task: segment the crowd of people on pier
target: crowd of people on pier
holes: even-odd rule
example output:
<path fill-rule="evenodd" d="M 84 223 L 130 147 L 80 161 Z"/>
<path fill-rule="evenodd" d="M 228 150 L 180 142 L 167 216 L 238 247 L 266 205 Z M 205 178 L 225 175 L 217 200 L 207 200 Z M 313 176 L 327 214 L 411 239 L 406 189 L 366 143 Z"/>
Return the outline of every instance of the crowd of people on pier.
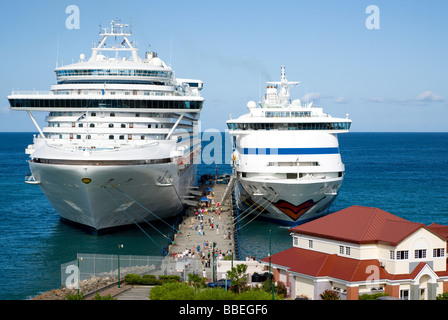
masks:
<path fill-rule="evenodd" d="M 185 221 L 187 228 L 186 235 L 188 239 L 187 244 L 191 243 L 191 247 L 182 251 L 171 253 L 171 258 L 176 261 L 182 261 L 188 263 L 188 260 L 195 259 L 200 259 L 202 263 L 202 268 L 209 268 L 213 260 L 213 242 L 207 240 L 211 232 L 216 232 L 216 234 L 222 236 L 223 240 L 231 239 L 232 235 L 230 231 L 226 232 L 225 223 L 222 218 L 222 214 L 223 208 L 219 202 L 215 202 L 213 193 L 211 190 L 206 190 L 204 197 L 200 200 L 195 208 L 190 208 L 188 216 Z M 224 252 L 215 245 L 214 252 L 214 261 L 222 260 L 232 255 L 231 250 Z M 191 239 L 194 234 L 194 240 Z"/>

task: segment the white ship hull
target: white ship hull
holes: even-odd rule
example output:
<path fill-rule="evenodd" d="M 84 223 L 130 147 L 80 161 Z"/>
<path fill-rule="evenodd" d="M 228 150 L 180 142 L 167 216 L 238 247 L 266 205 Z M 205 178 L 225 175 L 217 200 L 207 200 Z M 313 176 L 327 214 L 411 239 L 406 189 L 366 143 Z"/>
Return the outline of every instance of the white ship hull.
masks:
<path fill-rule="evenodd" d="M 265 181 L 259 181 L 239 179 L 235 185 L 235 194 L 237 206 L 241 213 L 240 219 L 246 219 L 241 222 L 242 226 L 254 217 L 274 222 L 285 225 L 295 226 L 317 218 L 327 213 L 329 207 L 337 197 L 337 191 L 341 186 L 342 182 L 342 178 L 327 180 L 324 182 L 292 183 Z M 250 214 L 251 218 L 244 218 L 246 214 Z"/>
<path fill-rule="evenodd" d="M 63 219 L 100 230 L 175 216 L 183 209 L 187 194 L 196 181 L 196 165 L 200 150 L 196 129 L 204 100 L 198 92 L 204 87 L 201 80 L 176 78 L 172 69 L 153 51 L 147 51 L 141 58 L 129 38 L 132 34 L 130 26 L 117 20 L 111 20 L 110 28 L 101 28 L 101 38 L 88 60 L 82 53 L 78 62 L 55 68 L 57 83 L 51 86 L 51 92 L 13 92 L 8 98 L 12 110 L 26 110 L 39 133 L 25 151 L 30 157 L 31 176 L 25 181 L 30 184 L 39 185 L 45 195 Z M 49 112 L 46 118 L 47 126 L 41 128 L 31 113 L 35 111 Z"/>
<path fill-rule="evenodd" d="M 40 182 L 39 186 L 52 205 L 62 218 L 88 227 L 98 231 L 110 228 L 159 219 L 163 219 L 177 215 L 183 208 L 182 200 L 196 180 L 196 165 L 192 164 L 179 176 L 177 172 L 177 165 L 172 163 L 161 164 L 111 166 L 85 166 L 59 165 L 30 162 L 30 169 L 35 179 Z M 166 175 L 173 178 L 172 183 L 161 183 L 157 180 Z M 92 181 L 87 184 L 81 181 L 87 176 Z"/>

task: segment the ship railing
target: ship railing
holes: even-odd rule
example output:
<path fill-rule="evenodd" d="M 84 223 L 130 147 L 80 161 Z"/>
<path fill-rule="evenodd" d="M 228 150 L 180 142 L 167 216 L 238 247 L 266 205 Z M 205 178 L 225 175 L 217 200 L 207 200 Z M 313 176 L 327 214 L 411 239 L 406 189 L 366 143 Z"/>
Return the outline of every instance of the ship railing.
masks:
<path fill-rule="evenodd" d="M 171 91 L 166 92 L 152 91 L 133 91 L 135 90 L 127 91 L 104 90 L 94 90 L 91 89 L 87 90 L 78 90 L 56 91 L 12 91 L 12 96 L 23 95 L 35 95 L 42 96 L 46 95 L 71 96 L 106 96 L 110 97 L 121 96 L 131 97 L 132 96 L 148 96 L 152 97 L 159 96 L 170 96 L 168 97 L 180 95 L 178 94 L 180 93 Z M 200 96 L 198 92 L 192 91 L 190 92 L 183 92 L 185 96 Z"/>
<path fill-rule="evenodd" d="M 134 145 L 124 144 L 109 146 L 88 147 L 77 144 L 72 144 L 68 143 L 66 144 L 55 144 L 47 143 L 49 147 L 61 150 L 68 151 L 66 150 L 73 151 L 79 151 L 86 152 L 84 151 L 95 152 L 99 151 L 104 152 L 112 152 L 123 151 L 125 147 L 127 151 L 152 147 L 159 145 L 160 141 L 151 141 L 153 142 L 148 142 L 144 144 L 138 145 Z M 58 139 L 52 139 L 53 142 L 59 142 Z"/>
<path fill-rule="evenodd" d="M 52 95 L 55 94 L 51 91 L 12 91 L 12 95 Z"/>

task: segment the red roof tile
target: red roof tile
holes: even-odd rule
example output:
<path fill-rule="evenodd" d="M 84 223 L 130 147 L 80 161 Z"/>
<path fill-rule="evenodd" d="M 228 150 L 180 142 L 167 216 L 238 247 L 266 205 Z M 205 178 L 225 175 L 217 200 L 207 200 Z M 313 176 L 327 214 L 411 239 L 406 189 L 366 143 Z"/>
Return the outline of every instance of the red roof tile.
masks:
<path fill-rule="evenodd" d="M 384 269 L 376 259 L 360 260 L 340 256 L 336 254 L 329 254 L 296 247 L 288 249 L 271 256 L 271 262 L 273 266 L 280 266 L 288 269 L 289 272 L 299 273 L 315 277 L 330 277 L 350 282 L 354 282 L 372 280 L 399 280 L 414 279 L 426 264 L 422 262 L 409 274 L 390 274 Z M 448 271 L 435 272 L 439 277 L 444 277 L 448 276 Z M 270 258 L 268 256 L 261 261 L 268 263 Z M 373 273 L 378 271 L 378 274 Z"/>
<path fill-rule="evenodd" d="M 388 243 L 396 245 L 405 238 L 420 228 L 425 226 L 422 224 L 409 221 L 377 208 L 357 206 L 353 206 L 342 210 L 304 224 L 290 229 L 292 232 L 319 237 L 360 244 L 382 242 Z"/>
<path fill-rule="evenodd" d="M 432 224 L 428 226 L 428 230 L 429 229 L 448 239 L 448 226 L 438 224 L 434 223 L 432 223 Z"/>
<path fill-rule="evenodd" d="M 271 263 L 278 266 L 282 266 L 288 268 L 290 272 L 300 273 L 316 277 L 323 277 L 327 276 L 347 281 L 364 281 L 373 273 L 369 266 L 376 266 L 381 274 L 377 275 L 382 279 L 390 278 L 390 275 L 380 266 L 379 261 L 374 259 L 364 260 L 360 260 L 339 256 L 335 254 L 329 254 L 295 247 L 291 248 L 271 256 Z M 261 260 L 267 263 L 270 261 L 268 257 Z"/>

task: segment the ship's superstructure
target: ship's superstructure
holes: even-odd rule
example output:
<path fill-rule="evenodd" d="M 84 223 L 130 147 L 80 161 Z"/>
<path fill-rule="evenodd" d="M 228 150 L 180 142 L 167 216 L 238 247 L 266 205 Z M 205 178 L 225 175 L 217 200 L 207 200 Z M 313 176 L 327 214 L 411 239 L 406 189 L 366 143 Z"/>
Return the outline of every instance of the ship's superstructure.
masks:
<path fill-rule="evenodd" d="M 203 86 L 202 81 L 189 79 L 177 79 L 172 69 L 152 51 L 148 51 L 143 59 L 138 55 L 137 48 L 130 40 L 131 33 L 128 25 L 112 21 L 110 27 L 100 32 L 101 41 L 92 48 L 92 54 L 88 60 L 82 53 L 78 63 L 55 68 L 57 82 L 49 92 L 14 92 L 8 97 L 11 109 L 27 111 L 39 133 L 25 151 L 30 155 L 30 169 L 32 174 L 26 182 L 39 185 L 53 206 L 63 218 L 98 230 L 172 216 L 182 210 L 184 199 L 190 188 L 196 181 L 196 160 L 200 155 L 200 139 L 195 129 L 204 100 L 199 93 Z M 36 111 L 48 112 L 46 127 L 40 128 L 32 113 Z"/>
<path fill-rule="evenodd" d="M 325 213 L 330 205 L 335 200 L 342 183 L 345 169 L 339 151 L 338 134 L 348 132 L 351 124 L 349 118 L 334 118 L 323 112 L 322 108 L 314 107 L 312 102 L 303 103 L 299 100 L 290 100 L 290 88 L 300 83 L 287 81 L 284 67 L 281 68 L 281 82 L 268 82 L 266 93 L 258 106 L 253 100 L 247 103 L 249 112 L 241 117 L 227 121 L 233 145 L 233 166 L 235 177 L 235 193 L 240 211 L 289 225 L 295 225 L 317 217 Z"/>

